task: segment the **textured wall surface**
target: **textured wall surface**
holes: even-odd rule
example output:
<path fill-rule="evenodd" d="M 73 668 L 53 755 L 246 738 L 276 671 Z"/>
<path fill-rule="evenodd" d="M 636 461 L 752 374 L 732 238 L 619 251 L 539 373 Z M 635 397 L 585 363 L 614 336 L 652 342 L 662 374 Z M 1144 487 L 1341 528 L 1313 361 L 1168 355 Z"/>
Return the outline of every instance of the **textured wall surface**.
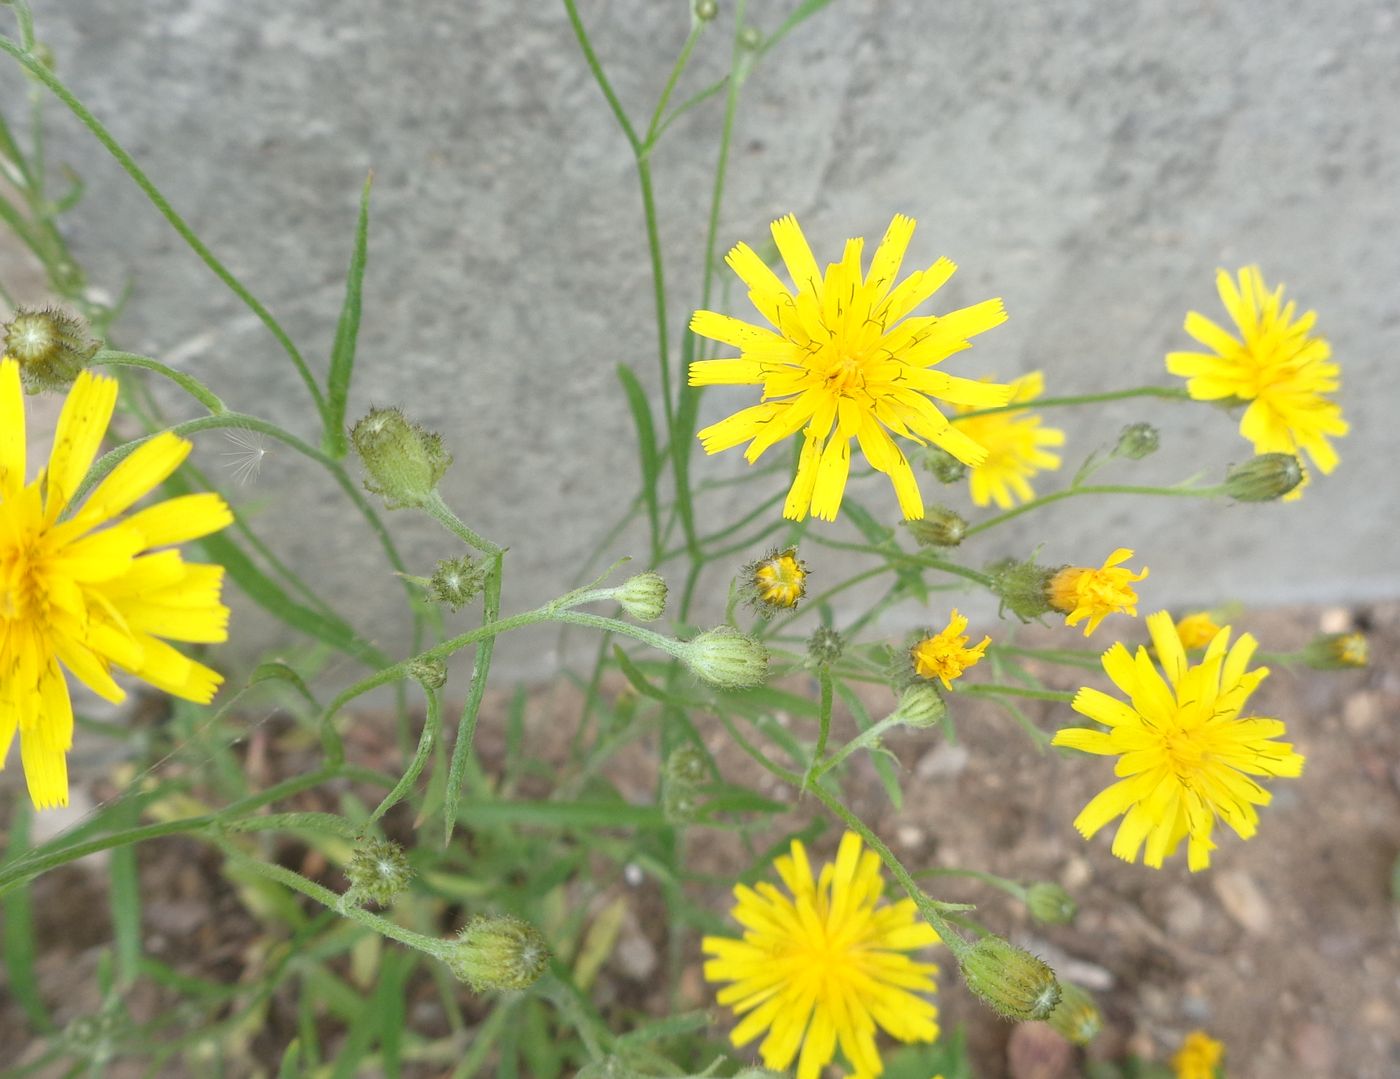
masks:
<path fill-rule="evenodd" d="M 910 262 L 949 255 L 962 266 L 936 309 L 1000 294 L 1012 318 L 948 366 L 956 374 L 1009 376 L 1041 367 L 1053 394 L 1171 382 L 1161 357 L 1189 343 L 1179 327 L 1188 307 L 1217 315 L 1213 270 L 1256 262 L 1318 316 L 1344 372 L 1340 400 L 1353 427 L 1336 474 L 1314 484 L 1300 504 L 1225 507 L 1175 499 L 1065 502 L 967 555 L 971 560 L 1030 549 L 1057 529 L 1045 561 L 1096 561 L 1117 545 L 1135 546 L 1152 568 L 1145 605 L 1233 596 L 1254 603 L 1400 594 L 1396 357 L 1400 354 L 1400 26 L 1392 0 L 1289 4 L 1215 2 L 991 4 L 976 0 L 839 0 L 763 57 L 741 100 L 720 243 L 763 241 L 770 218 L 796 211 L 822 261 L 836 257 L 845 235 L 878 236 L 895 210 L 920 219 Z M 516 610 L 561 591 L 619 510 L 637 472 L 630 423 L 613 371 L 625 361 L 658 393 L 648 262 L 632 159 L 574 43 L 562 5 L 544 0 L 338 0 L 147 0 L 126 4 L 37 2 L 39 28 L 65 78 L 139 160 L 203 237 L 280 317 L 320 370 L 334 331 L 361 179 L 375 170 L 370 268 L 352 413 L 395 402 L 444 435 L 457 460 L 444 491 L 475 528 L 510 548 L 504 606 Z M 136 289 L 117 329 L 121 344 L 197 371 L 234 407 L 265 414 L 315 440 L 303 388 L 271 338 L 195 259 L 98 146 L 54 103 L 50 153 L 87 179 L 87 199 L 69 219 L 70 238 L 96 284 Z M 238 493 L 270 544 L 334 597 L 393 650 L 406 640 L 401 594 L 339 492 L 290 453 L 271 445 L 259 478 Z M 676 336 L 696 295 L 721 98 L 677 122 L 654 154 Z M 1214 475 L 1249 454 L 1230 417 L 1207 407 L 1145 401 L 1098 413 L 1062 411 L 1070 466 L 1139 417 L 1162 427 L 1164 453 L 1104 479 L 1178 480 L 1199 466 Z M 684 0 L 593 0 L 580 6 L 624 105 L 643 122 L 689 28 Z M 416 569 L 452 551 L 434 525 L 401 512 L 389 518 Z M 681 96 L 723 74 L 732 2 L 701 43 Z M 711 419 L 752 401 L 748 390 L 710 390 L 703 415 Z M 245 655 L 277 642 L 256 615 L 237 623 Z M 510 667 L 541 670 L 543 636 L 504 651 Z M 752 0 L 750 21 L 771 31 L 796 4 Z M 706 504 L 710 528 L 746 509 L 754 493 Z M 0 101 L 19 114 L 23 79 L 0 64 Z M 734 454 L 696 462 L 703 478 L 733 475 L 743 465 Z M 893 518 L 895 500 L 879 476 L 856 489 Z M 235 448 L 214 434 L 200 444 L 210 468 Z M 609 556 L 643 549 L 635 533 L 610 547 Z M 839 568 L 822 555 L 821 580 L 837 580 Z M 766 477 L 764 498 L 788 481 Z"/>

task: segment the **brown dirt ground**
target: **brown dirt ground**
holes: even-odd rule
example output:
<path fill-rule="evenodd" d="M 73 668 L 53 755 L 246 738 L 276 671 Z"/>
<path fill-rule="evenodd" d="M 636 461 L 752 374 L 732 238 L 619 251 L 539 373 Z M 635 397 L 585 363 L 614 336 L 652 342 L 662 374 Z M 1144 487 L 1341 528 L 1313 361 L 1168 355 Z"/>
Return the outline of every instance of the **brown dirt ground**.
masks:
<path fill-rule="evenodd" d="M 1178 857 L 1159 872 L 1112 858 L 1107 834 L 1085 843 L 1069 824 L 1084 803 L 1112 779 L 1109 762 L 1039 751 L 1003 712 L 969 697 L 957 701 L 959 745 L 950 748 L 938 731 L 900 732 L 887 743 L 903 764 L 906 802 L 894 813 L 867 762 L 858 763 L 847 784 L 856 808 L 912 867 L 965 865 L 1024 880 L 1058 880 L 1080 900 L 1073 926 L 1033 925 L 1019 904 L 980 884 L 940 880 L 935 895 L 978 903 L 978 918 L 1096 990 L 1107 1021 L 1089 1056 L 1120 1059 L 1127 1052 L 1165 1060 L 1185 1033 L 1201 1026 L 1228 1044 L 1231 1079 L 1389 1079 L 1400 1074 L 1400 922 L 1388 889 L 1400 842 L 1400 604 L 1356 612 L 1293 609 L 1253 614 L 1239 621 L 1273 651 L 1297 647 L 1318 630 L 1363 625 L 1371 639 L 1373 666 L 1357 673 L 1276 669 L 1253 699 L 1256 713 L 1281 717 L 1308 763 L 1300 780 L 1278 782 L 1257 837 L 1246 844 L 1225 835 L 1208 871 L 1192 875 Z M 256 924 L 221 874 L 218 855 L 191 841 L 172 838 L 140 847 L 146 943 L 152 954 L 183 971 L 229 983 L 250 968 Z M 42 877 L 34 889 L 41 989 L 61 1022 L 96 1010 L 96 959 L 112 940 L 101 871 L 75 865 Z M 597 986 L 600 998 L 643 1008 L 666 944 L 653 887 L 617 885 L 633 909 L 620 944 Z M 1079 1069 L 1034 1071 L 1008 1065 L 1008 1042 L 1027 1037 L 971 1000 L 947 963 L 940 995 L 945 1028 L 965 1024 L 980 1079 L 1066 1079 Z M 577 694 L 563 686 L 539 691 L 526 711 L 532 742 L 559 744 L 570 732 Z M 295 1029 L 294 1001 L 276 999 L 246 1048 L 247 1074 L 275 1064 Z M 697 830 L 689 841 L 688 861 L 698 871 L 732 875 L 739 855 L 725 833 Z M 716 732 L 709 738 L 729 779 L 752 783 L 777 800 L 792 800 Z M 264 783 L 302 769 L 307 760 L 266 758 L 278 728 L 260 726 L 248 750 L 248 765 Z M 11 999 L 0 990 L 0 1060 L 25 1060 L 32 1035 Z M 628 797 L 644 799 L 655 774 L 654 757 L 642 746 L 618 760 L 614 780 Z M 409 1022 L 424 1035 L 446 1030 L 427 981 L 410 1005 Z M 280 860 L 339 888 L 338 872 L 294 843 L 277 849 Z M 147 985 L 126 1004 L 135 1018 L 147 1018 L 172 1005 L 165 993 Z M 487 766 L 502 753 L 500 714 L 484 716 L 478 736 Z M 682 1007 L 711 1003 L 696 963 L 682 979 Z M 1063 721 L 1062 706 L 1029 702 L 1028 713 L 1047 732 Z M 797 827 L 810 820 L 815 808 L 800 804 L 776 826 Z M 19 793 L 15 768 L 0 778 L 1 806 Z M 716 911 L 728 906 L 723 888 L 701 897 Z M 819 845 L 824 856 L 840 834 L 832 827 Z M 446 1071 L 425 1067 L 404 1074 L 436 1077 Z M 296 808 L 327 808 L 311 798 Z"/>

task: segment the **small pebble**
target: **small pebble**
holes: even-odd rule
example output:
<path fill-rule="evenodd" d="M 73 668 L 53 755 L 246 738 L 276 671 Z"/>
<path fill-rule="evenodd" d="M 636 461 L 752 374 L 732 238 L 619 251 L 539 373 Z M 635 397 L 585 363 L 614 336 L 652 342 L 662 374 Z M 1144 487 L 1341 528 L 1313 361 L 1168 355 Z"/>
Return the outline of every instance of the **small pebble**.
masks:
<path fill-rule="evenodd" d="M 1223 870 L 1213 877 L 1213 887 L 1227 914 L 1247 932 L 1257 935 L 1265 935 L 1272 925 L 1271 907 L 1251 876 L 1239 870 Z"/>

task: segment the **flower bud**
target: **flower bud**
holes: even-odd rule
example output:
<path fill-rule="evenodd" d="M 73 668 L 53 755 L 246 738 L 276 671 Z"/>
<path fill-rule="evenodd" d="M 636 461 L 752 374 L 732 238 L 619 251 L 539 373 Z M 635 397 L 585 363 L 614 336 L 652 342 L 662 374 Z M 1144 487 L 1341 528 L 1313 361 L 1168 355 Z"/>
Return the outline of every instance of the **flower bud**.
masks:
<path fill-rule="evenodd" d="M 945 485 L 956 483 L 966 477 L 968 470 L 967 466 L 945 450 L 937 446 L 927 446 L 922 453 L 922 463 L 925 469 Z"/>
<path fill-rule="evenodd" d="M 1264 453 L 1256 456 L 1246 463 L 1232 467 L 1228 472 L 1224 486 L 1227 494 L 1239 502 L 1264 502 L 1279 499 L 1299 486 L 1303 479 L 1302 465 L 1296 456 L 1284 453 Z"/>
<path fill-rule="evenodd" d="M 350 436 L 366 470 L 365 489 L 384 497 L 388 509 L 419 507 L 427 505 L 453 458 L 443 449 L 440 436 L 409 421 L 399 409 L 373 409 L 352 428 Z"/>
<path fill-rule="evenodd" d="M 3 354 L 17 361 L 24 390 L 31 393 L 64 388 L 70 385 L 99 349 L 101 343 L 89 337 L 86 323 L 61 309 L 51 308 L 40 310 L 18 308 L 12 319 L 4 325 Z"/>
<path fill-rule="evenodd" d="M 532 925 L 514 916 L 475 917 L 443 955 L 454 974 L 478 992 L 490 990 L 522 990 L 534 984 L 547 968 L 551 953 L 541 933 Z"/>
<path fill-rule="evenodd" d="M 1060 998 L 1060 988 L 1052 969 L 1040 959 L 1000 938 L 989 936 L 979 939 L 961 958 L 961 970 L 968 988 L 1003 1017 L 1020 1020 L 1044 1020 L 1051 1014 Z"/>
<path fill-rule="evenodd" d="M 414 875 L 401 846 L 395 843 L 370 837 L 362 837 L 357 843 L 345 872 L 351 884 L 345 898 L 350 902 L 371 902 L 378 906 L 388 906 L 396 895 L 405 888 Z"/>
<path fill-rule="evenodd" d="M 840 660 L 844 647 L 844 642 L 840 634 L 829 626 L 819 626 L 812 634 L 807 643 L 808 658 L 814 664 L 820 666 L 829 666 Z"/>
<path fill-rule="evenodd" d="M 954 547 L 960 544 L 966 533 L 968 522 L 960 515 L 947 507 L 934 506 L 929 509 L 922 520 L 910 520 L 903 522 L 920 546 Z"/>
<path fill-rule="evenodd" d="M 1366 668 L 1369 664 L 1369 642 L 1361 632 L 1319 634 L 1302 651 L 1301 658 L 1307 666 L 1317 670 Z"/>
<path fill-rule="evenodd" d="M 761 558 L 744 566 L 739 579 L 740 593 L 759 614 L 767 618 L 781 612 L 795 609 L 806 593 L 806 580 L 809 574 L 806 564 L 797 558 L 795 546 L 780 550 L 775 547 Z"/>
<path fill-rule="evenodd" d="M 1114 456 L 1127 458 L 1133 460 L 1140 460 L 1154 453 L 1159 447 L 1159 432 L 1153 425 L 1143 422 L 1139 422 L 1123 427 L 1118 442 L 1113 452 Z"/>
<path fill-rule="evenodd" d="M 721 625 L 696 637 L 682 646 L 681 658 L 699 678 L 711 684 L 724 688 L 746 688 L 760 685 L 768 675 L 769 654 L 758 640 L 728 625 Z"/>
<path fill-rule="evenodd" d="M 1031 915 L 1036 921 L 1047 924 L 1070 924 L 1077 914 L 1077 904 L 1065 889 L 1056 884 L 1048 882 L 1038 882 L 1029 886 L 1026 893 L 1026 905 Z"/>
<path fill-rule="evenodd" d="M 614 597 L 628 615 L 640 622 L 650 622 L 660 618 L 664 612 L 667 598 L 667 584 L 661 576 L 652 571 L 631 577 L 615 590 Z"/>
<path fill-rule="evenodd" d="M 711 22 L 718 16 L 718 5 L 717 0 L 696 0 L 693 9 L 696 19 L 702 22 Z"/>
<path fill-rule="evenodd" d="M 681 783 L 669 783 L 664 786 L 662 801 L 662 815 L 666 822 L 673 826 L 681 826 L 693 823 L 699 815 L 700 805 L 696 790 L 692 785 Z"/>
<path fill-rule="evenodd" d="M 1060 981 L 1060 999 L 1047 1021 L 1062 1037 L 1077 1045 L 1086 1045 L 1096 1037 L 1102 1026 L 1103 1020 L 1102 1013 L 1093 999 L 1084 989 L 1072 983 Z"/>
<path fill-rule="evenodd" d="M 930 682 L 920 682 L 912 685 L 904 691 L 894 713 L 902 725 L 917 729 L 928 728 L 940 723 L 946 718 L 947 708 L 943 698 Z"/>
<path fill-rule="evenodd" d="M 439 561 L 429 584 L 429 591 L 436 600 L 455 611 L 475 597 L 484 587 L 488 573 L 485 561 L 463 556 L 456 559 Z"/>
<path fill-rule="evenodd" d="M 710 776 L 706 753 L 691 743 L 676 748 L 666 759 L 666 775 L 668 782 L 694 786 L 704 783 Z"/>
<path fill-rule="evenodd" d="M 1050 569 L 1036 565 L 1033 558 L 1025 562 L 1008 560 L 990 568 L 993 590 L 1000 596 L 1002 609 L 1008 609 L 1023 621 L 1029 621 L 1050 611 L 1049 591 L 1050 583 L 1060 568 Z"/>
<path fill-rule="evenodd" d="M 739 36 L 739 44 L 744 48 L 755 52 L 763 43 L 763 36 L 757 28 L 751 25 L 744 27 Z"/>
<path fill-rule="evenodd" d="M 408 666 L 408 673 L 416 680 L 432 690 L 441 689 L 447 682 L 448 673 L 446 663 L 439 659 L 413 659 Z"/>

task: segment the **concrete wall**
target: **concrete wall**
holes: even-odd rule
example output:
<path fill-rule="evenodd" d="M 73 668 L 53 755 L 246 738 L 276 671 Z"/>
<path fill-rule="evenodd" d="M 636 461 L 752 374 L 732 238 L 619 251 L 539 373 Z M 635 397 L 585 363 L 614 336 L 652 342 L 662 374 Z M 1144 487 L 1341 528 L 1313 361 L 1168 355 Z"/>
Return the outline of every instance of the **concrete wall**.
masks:
<path fill-rule="evenodd" d="M 1300 505 L 1224 506 L 1177 500 L 1070 501 L 967 553 L 970 561 L 1029 549 L 1055 533 L 1046 561 L 1095 561 L 1119 544 L 1136 547 L 1152 568 L 1143 602 L 1358 600 L 1400 593 L 1393 537 L 1400 515 L 1394 363 L 1400 330 L 1400 24 L 1390 0 L 1272 4 L 838 0 L 767 55 L 747 85 L 738 121 L 720 244 L 763 241 L 770 218 L 796 211 L 822 260 L 835 258 L 846 235 L 878 236 L 895 210 L 920 219 L 911 262 L 949 255 L 963 267 L 938 300 L 944 307 L 1001 294 L 1012 317 L 948 369 L 1005 377 L 1042 367 L 1055 394 L 1173 381 L 1161 367 L 1188 307 L 1216 314 L 1213 270 L 1257 261 L 1318 317 L 1343 369 L 1342 405 L 1353 426 L 1338 473 L 1314 484 Z M 650 283 L 631 156 L 577 50 L 561 3 L 445 0 L 146 0 L 131 4 L 37 2 L 38 26 L 64 77 L 147 169 L 200 234 L 281 318 L 320 371 L 333 334 L 360 182 L 374 168 L 372 250 L 352 412 L 394 402 L 443 434 L 457 459 L 444 491 L 475 528 L 510 548 L 504 605 L 517 610 L 561 591 L 631 490 L 636 470 L 630 424 L 612 369 L 624 361 L 657 393 Z M 73 247 L 105 289 L 136 288 L 117 330 L 121 344 L 197 371 L 235 408 L 266 414 L 314 440 L 305 392 L 269 335 L 201 266 L 89 136 L 54 106 L 50 153 L 87 179 L 87 199 L 68 220 Z M 270 543 L 394 651 L 406 639 L 400 592 L 340 494 L 289 452 L 272 445 L 258 480 L 237 492 Z M 654 156 L 676 331 L 695 300 L 720 107 L 717 99 L 676 124 Z M 1162 427 L 1164 452 L 1116 479 L 1172 480 L 1247 457 L 1233 419 L 1206 407 L 1145 401 L 1100 413 L 1062 412 L 1071 464 L 1136 418 Z M 643 123 L 689 27 L 684 0 L 593 0 L 580 6 L 624 105 Z M 733 2 L 722 0 L 722 18 L 699 45 L 682 97 L 725 71 Z M 416 569 L 454 551 L 432 524 L 401 512 L 389 518 Z M 554 659 L 548 633 L 504 650 L 507 666 L 541 673 Z M 244 655 L 278 643 L 265 621 L 248 614 L 235 627 Z M 0 64 L 0 99 L 13 122 L 22 114 L 22 78 Z M 751 402 L 748 390 L 713 390 L 704 402 L 707 419 Z M 772 31 L 795 4 L 752 0 L 750 21 Z M 735 454 L 696 462 L 698 477 L 732 476 L 743 464 Z M 710 528 L 759 497 L 752 492 L 706 508 Z M 200 443 L 206 466 L 218 469 L 234 448 L 216 434 Z M 879 477 L 858 489 L 893 517 L 894 499 Z M 810 550 L 823 582 L 838 580 L 844 564 Z M 636 532 L 608 554 L 641 553 Z M 766 478 L 764 497 L 788 482 Z"/>

